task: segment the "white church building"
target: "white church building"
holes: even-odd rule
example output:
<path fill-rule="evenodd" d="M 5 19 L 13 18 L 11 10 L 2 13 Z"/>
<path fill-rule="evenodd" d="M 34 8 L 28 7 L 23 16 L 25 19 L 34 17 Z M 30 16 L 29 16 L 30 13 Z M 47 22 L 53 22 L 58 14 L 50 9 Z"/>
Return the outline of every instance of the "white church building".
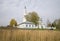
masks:
<path fill-rule="evenodd" d="M 35 24 L 31 22 L 27 21 L 26 22 L 25 15 L 29 14 L 28 13 L 25 5 L 25 9 L 24 7 L 25 11 L 23 19 L 23 22 L 18 25 L 17 27 L 20 28 L 38 28 L 38 26 L 35 26 Z M 41 27 L 45 28 L 45 24 L 44 26 L 40 20 L 39 28 L 43 28 Z"/>
<path fill-rule="evenodd" d="M 28 21 L 25 19 L 25 15 L 29 14 L 28 13 L 26 9 L 26 8 L 25 6 L 25 11 L 23 19 L 23 22 L 18 25 L 17 28 L 38 28 L 39 27 L 41 29 L 56 29 L 56 27 L 46 27 L 40 19 L 39 24 L 37 27 L 34 23 Z"/>

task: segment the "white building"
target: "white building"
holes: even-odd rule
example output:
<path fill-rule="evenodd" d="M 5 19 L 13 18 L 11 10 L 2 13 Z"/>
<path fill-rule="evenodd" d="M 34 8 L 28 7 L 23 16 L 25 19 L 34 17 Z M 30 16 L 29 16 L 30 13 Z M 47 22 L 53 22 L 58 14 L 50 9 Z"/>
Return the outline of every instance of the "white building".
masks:
<path fill-rule="evenodd" d="M 26 21 L 25 17 L 23 19 L 23 22 L 18 25 L 17 27 L 20 28 L 38 28 L 38 26 L 35 26 L 35 24 L 31 22 L 27 21 Z M 39 24 L 39 28 L 43 28 L 41 27 L 45 28 L 45 25 L 42 25 L 41 20 L 40 22 L 41 24 Z M 27 15 L 27 10 L 25 6 L 25 11 L 24 16 L 25 16 L 26 15 Z"/>

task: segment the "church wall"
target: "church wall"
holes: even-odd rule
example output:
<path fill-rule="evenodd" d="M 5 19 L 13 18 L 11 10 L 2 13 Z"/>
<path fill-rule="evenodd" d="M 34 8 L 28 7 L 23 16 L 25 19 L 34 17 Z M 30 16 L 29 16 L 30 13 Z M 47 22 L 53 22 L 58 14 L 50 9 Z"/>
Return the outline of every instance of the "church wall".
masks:
<path fill-rule="evenodd" d="M 22 24 L 16 27 L 19 28 L 38 28 L 38 26 L 36 26 L 33 24 Z M 44 30 L 46 27 L 43 25 L 39 25 L 40 30 L 43 26 Z"/>

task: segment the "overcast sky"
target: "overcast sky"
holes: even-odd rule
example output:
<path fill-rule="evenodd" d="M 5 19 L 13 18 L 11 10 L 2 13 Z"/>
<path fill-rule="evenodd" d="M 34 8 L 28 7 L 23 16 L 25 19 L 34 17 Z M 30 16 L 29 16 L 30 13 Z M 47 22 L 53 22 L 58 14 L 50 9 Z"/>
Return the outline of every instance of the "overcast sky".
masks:
<path fill-rule="evenodd" d="M 42 19 L 45 24 L 47 20 L 48 19 L 53 22 L 55 19 L 59 19 L 60 17 L 60 0 L 0 0 L 0 26 L 3 25 L 3 26 L 8 25 L 11 19 L 14 18 L 15 18 L 18 23 L 21 23 L 23 21 L 24 9 L 25 4 L 27 8 L 27 12 L 36 11 Z"/>

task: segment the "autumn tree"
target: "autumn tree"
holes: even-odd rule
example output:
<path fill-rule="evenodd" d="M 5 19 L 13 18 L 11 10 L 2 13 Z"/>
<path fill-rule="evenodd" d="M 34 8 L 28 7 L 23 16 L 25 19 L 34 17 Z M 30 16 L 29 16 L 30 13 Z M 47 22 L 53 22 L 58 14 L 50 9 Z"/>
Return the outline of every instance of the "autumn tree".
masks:
<path fill-rule="evenodd" d="M 60 29 L 60 19 L 56 19 L 52 24 L 54 24 L 52 25 L 58 29 Z"/>
<path fill-rule="evenodd" d="M 40 23 L 39 22 L 40 18 L 36 12 L 29 12 L 25 17 L 27 21 L 33 22 L 36 26 Z"/>
<path fill-rule="evenodd" d="M 10 24 L 11 27 L 13 27 L 17 26 L 17 21 L 15 19 L 11 19 Z"/>

